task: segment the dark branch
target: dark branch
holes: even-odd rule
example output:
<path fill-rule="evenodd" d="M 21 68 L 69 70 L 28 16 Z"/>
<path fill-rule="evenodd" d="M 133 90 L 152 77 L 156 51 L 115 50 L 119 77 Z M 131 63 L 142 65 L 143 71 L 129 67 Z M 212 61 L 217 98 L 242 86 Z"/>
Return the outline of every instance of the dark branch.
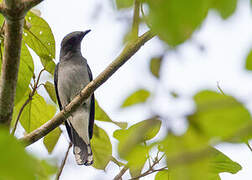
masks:
<path fill-rule="evenodd" d="M 81 91 L 80 95 L 76 96 L 65 108 L 65 109 L 61 111 L 54 117 L 49 121 L 43 125 L 41 127 L 26 135 L 22 138 L 20 140 L 25 142 L 27 146 L 35 142 L 41 138 L 60 125 L 66 118 L 70 116 L 70 114 L 88 98 L 95 90 L 112 76 L 117 70 L 135 54 L 140 48 L 143 45 L 155 35 L 150 31 L 149 31 L 140 36 L 136 41 L 128 43 L 126 46 L 119 56 L 96 78 L 92 81 Z"/>

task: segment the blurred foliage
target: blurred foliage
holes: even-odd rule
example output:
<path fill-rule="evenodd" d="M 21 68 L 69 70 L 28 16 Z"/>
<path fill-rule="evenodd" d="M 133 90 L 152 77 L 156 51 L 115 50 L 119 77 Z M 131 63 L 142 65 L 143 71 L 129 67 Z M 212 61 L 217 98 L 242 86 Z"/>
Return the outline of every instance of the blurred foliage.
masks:
<path fill-rule="evenodd" d="M 246 61 L 245 67 L 246 69 L 251 71 L 252 69 L 252 49 L 247 56 Z"/>
<path fill-rule="evenodd" d="M 46 81 L 46 83 L 44 85 L 45 88 L 52 101 L 56 104 L 57 104 L 56 96 L 55 87 L 54 89 L 54 84 L 48 81 Z"/>
<path fill-rule="evenodd" d="M 211 91 L 206 90 L 198 93 L 194 96 L 194 100 L 196 104 L 196 110 L 194 114 L 188 117 L 189 123 L 199 131 L 203 135 L 209 138 L 223 139 L 224 140 L 236 133 L 243 128 L 248 127 L 246 126 L 252 125 L 251 116 L 249 112 L 242 103 L 239 102 L 234 98 L 230 96 L 224 95 Z"/>
<path fill-rule="evenodd" d="M 121 157 L 125 157 L 137 144 L 142 143 L 151 139 L 155 137 L 157 133 L 158 133 L 161 126 L 161 121 L 158 119 L 154 117 L 155 118 L 152 118 L 142 121 L 131 126 L 127 129 L 126 130 L 122 129 L 114 131 L 114 132 L 113 136 L 119 141 L 118 148 L 118 152 Z"/>
<path fill-rule="evenodd" d="M 104 130 L 96 125 L 95 124 L 93 132 L 94 134 L 92 139 L 91 140 L 93 154 L 94 158 L 94 162 L 93 167 L 104 170 L 111 159 L 112 155 L 112 147 L 109 136 L 107 134 Z"/>
<path fill-rule="evenodd" d="M 132 7 L 132 6 L 134 2 L 134 0 L 116 0 L 116 5 L 118 9 L 128 8 Z"/>
<path fill-rule="evenodd" d="M 138 104 L 146 102 L 146 101 L 149 97 L 150 96 L 150 92 L 148 90 L 142 89 L 140 89 L 134 92 L 124 100 L 123 105 L 122 103 L 121 108 L 123 108 Z"/>
<path fill-rule="evenodd" d="M 98 102 L 97 101 L 96 99 L 95 102 L 95 120 L 103 121 L 105 122 L 109 122 L 114 124 L 123 129 L 127 128 L 127 123 L 125 122 L 118 122 L 112 121 L 105 111 L 100 107 Z"/>
<path fill-rule="evenodd" d="M 91 142 L 94 158 L 93 168 L 105 170 L 110 160 L 120 166 L 126 165 L 129 169 L 130 174 L 133 178 L 140 176 L 144 173 L 149 174 L 159 171 L 155 176 L 155 180 L 195 180 L 199 179 L 220 180 L 219 173 L 226 172 L 234 174 L 241 170 L 241 166 L 213 147 L 214 145 L 225 142 L 239 143 L 246 142 L 252 138 L 251 129 L 251 115 L 242 102 L 232 96 L 220 94 L 210 90 L 202 90 L 195 94 L 192 99 L 195 104 L 195 111 L 187 117 L 188 125 L 187 131 L 179 136 L 174 134 L 172 130 L 166 128 L 167 121 L 157 115 L 134 124 L 125 122 L 113 121 L 96 100 L 95 120 L 116 124 L 118 129 L 113 132 L 113 137 L 118 141 L 117 152 L 118 157 L 113 157 L 111 140 L 105 130 L 95 124 Z M 53 76 L 55 65 L 55 40 L 50 27 L 44 19 L 40 17 L 40 13 L 32 11 L 26 15 L 23 36 L 20 66 L 12 125 L 18 119 L 25 132 L 29 133 L 51 119 L 56 114 L 56 97 L 53 84 L 50 78 L 45 82 L 41 82 L 35 77 L 34 66 L 34 60 L 30 53 L 30 49 L 34 51 L 39 58 L 45 70 Z M 141 2 L 140 23 L 147 25 L 161 40 L 166 46 L 175 47 L 189 40 L 192 36 L 201 26 L 210 11 L 216 11 L 224 21 L 234 14 L 238 4 L 238 0 L 138 0 Z M 56 173 L 56 168 L 43 160 L 38 160 L 28 154 L 20 144 L 4 130 L 0 128 L 0 146 L 5 148 L 0 148 L 0 179 L 50 179 L 50 176 Z M 121 108 L 129 107 L 151 103 L 150 97 L 155 96 L 155 92 L 144 89 L 137 89 L 128 96 L 122 103 Z M 53 151 L 61 134 L 61 129 L 57 128 L 43 138 L 44 145 L 49 154 Z M 160 71 L 165 53 L 151 58 L 149 66 L 150 72 L 157 80 L 161 77 Z M 135 0 L 113 0 L 118 10 L 133 10 Z M 37 88 L 42 84 L 54 104 L 50 104 L 43 96 L 36 91 L 34 95 L 30 95 L 35 82 L 38 81 Z M 252 70 L 252 52 L 249 52 L 246 62 L 246 69 Z M 1 30 L 0 40 L 1 44 L 0 65 L 1 67 L 4 41 L 4 34 Z M 0 14 L 0 25 L 4 25 L 4 19 Z M 154 166 L 164 167 L 159 170 L 154 171 Z M 163 136 L 158 136 L 164 127 Z M 177 93 L 170 93 L 176 98 Z M 129 29 L 128 36 L 132 33 Z M 27 99 L 31 100 L 26 104 Z M 122 158 L 125 163 L 121 163 Z"/>
<path fill-rule="evenodd" d="M 15 179 L 24 180 L 31 180 L 38 179 L 49 180 L 51 176 L 52 175 L 56 173 L 56 167 L 50 164 L 43 160 L 43 161 L 37 159 L 33 157 L 27 153 L 22 145 L 14 138 L 9 133 L 6 129 L 2 128 L 0 128 L 0 147 L 1 145 L 0 152 L 1 156 L 0 167 L 0 179 L 7 180 L 17 180 Z"/>
<path fill-rule="evenodd" d="M 158 57 L 153 57 L 150 62 L 150 70 L 153 75 L 157 78 L 161 77 L 160 76 L 160 69 L 163 58 L 162 56 Z"/>

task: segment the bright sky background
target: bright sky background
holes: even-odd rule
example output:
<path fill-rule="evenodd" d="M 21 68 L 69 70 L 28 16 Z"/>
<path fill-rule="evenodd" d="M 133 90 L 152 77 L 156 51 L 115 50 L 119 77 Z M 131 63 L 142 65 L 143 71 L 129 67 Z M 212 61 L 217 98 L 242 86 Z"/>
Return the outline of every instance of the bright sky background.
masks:
<path fill-rule="evenodd" d="M 97 98 L 100 104 L 113 120 L 118 121 L 127 121 L 130 125 L 149 117 L 149 110 L 163 114 L 167 121 L 163 125 L 172 127 L 180 134 L 185 128 L 185 121 L 184 116 L 192 111 L 194 107 L 191 98 L 197 91 L 208 88 L 217 90 L 216 85 L 218 80 L 224 92 L 232 95 L 246 104 L 250 111 L 252 110 L 252 99 L 250 95 L 252 91 L 252 73 L 244 71 L 244 65 L 246 56 L 252 46 L 252 13 L 248 0 L 244 0 L 239 3 L 238 9 L 234 15 L 225 22 L 213 12 L 211 12 L 199 32 L 195 33 L 193 39 L 179 47 L 176 51 L 167 51 L 164 63 L 162 67 L 162 86 L 157 86 L 157 83 L 150 73 L 148 68 L 150 57 L 161 54 L 164 50 L 164 48 L 156 37 L 149 42 L 125 65 L 111 78 L 95 92 Z M 67 33 L 77 30 L 83 30 L 90 29 L 92 30 L 84 39 L 82 46 L 82 52 L 84 57 L 86 57 L 95 77 L 119 54 L 123 46 L 122 41 L 123 36 L 131 25 L 126 21 L 122 19 L 123 16 L 117 13 L 112 4 L 112 0 L 77 0 L 73 1 L 65 0 L 52 0 L 43 2 L 40 6 L 42 16 L 50 25 L 54 34 L 57 46 L 56 51 L 56 62 L 58 62 L 59 46 L 62 39 Z M 71 150 L 67 163 L 62 173 L 61 180 L 80 179 L 94 180 L 98 179 L 109 180 L 117 174 L 119 170 L 114 164 L 110 163 L 105 173 L 90 167 L 76 165 L 73 155 Z M 247 180 L 251 179 L 252 175 L 251 169 L 252 165 L 252 154 L 245 145 L 238 145 L 224 144 L 217 147 L 235 161 L 241 164 L 243 168 L 240 172 L 235 175 L 225 173 L 221 175 L 222 180 L 233 180 L 238 179 Z M 155 102 L 153 106 L 139 106 L 125 110 L 118 109 L 125 97 L 138 88 L 147 88 L 153 92 L 157 91 L 159 95 L 154 98 Z M 62 160 L 68 145 L 67 136 L 65 131 L 50 158 L 57 159 L 59 164 Z M 42 142 L 41 140 L 28 148 L 30 151 L 43 157 L 48 157 L 47 151 L 41 146 Z M 116 128 L 114 125 L 97 122 L 101 127 L 105 129 L 110 136 Z M 180 96 L 179 100 L 175 100 L 167 93 L 170 91 L 176 91 Z M 199 45 L 205 46 L 205 51 L 199 50 Z M 153 179 L 154 176 L 146 176 L 144 180 Z M 115 148 L 116 139 L 111 138 L 114 148 Z M 49 75 L 44 75 L 43 78 L 48 79 Z M 124 14 L 129 14 L 129 12 L 124 12 Z M 42 67 L 39 64 L 38 69 Z M 126 173 L 125 177 L 129 177 Z"/>

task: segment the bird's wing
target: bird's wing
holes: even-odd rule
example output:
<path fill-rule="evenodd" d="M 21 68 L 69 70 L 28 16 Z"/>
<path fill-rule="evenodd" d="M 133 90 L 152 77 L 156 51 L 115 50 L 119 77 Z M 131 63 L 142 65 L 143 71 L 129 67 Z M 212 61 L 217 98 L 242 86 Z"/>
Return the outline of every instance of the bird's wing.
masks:
<path fill-rule="evenodd" d="M 93 133 L 94 120 L 95 116 L 94 118 L 95 114 L 95 98 L 93 93 L 91 96 L 90 112 L 89 121 L 89 137 L 91 140 Z M 90 81 L 94 80 L 93 79 L 92 73 L 90 68 L 88 64 L 87 63 L 87 68 Z"/>
<path fill-rule="evenodd" d="M 58 81 L 58 69 L 59 63 L 58 63 L 55 68 L 54 77 L 54 83 L 56 95 L 60 110 L 62 110 L 62 106 L 60 100 L 58 92 L 58 85 L 57 87 Z M 65 121 L 65 125 L 70 139 L 72 142 L 72 134 L 70 125 L 66 122 L 68 121 Z"/>
<path fill-rule="evenodd" d="M 55 68 L 54 77 L 54 83 L 56 95 L 60 110 L 62 110 L 62 107 L 59 97 L 57 83 L 58 85 L 58 68 L 59 64 L 57 64 Z"/>

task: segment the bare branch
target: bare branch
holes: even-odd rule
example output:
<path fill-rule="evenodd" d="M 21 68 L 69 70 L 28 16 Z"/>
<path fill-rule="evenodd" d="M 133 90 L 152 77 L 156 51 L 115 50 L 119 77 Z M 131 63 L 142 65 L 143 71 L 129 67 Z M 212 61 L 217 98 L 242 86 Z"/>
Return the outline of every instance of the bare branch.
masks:
<path fill-rule="evenodd" d="M 20 110 L 16 120 L 15 123 L 14 127 L 11 134 L 14 136 L 17 126 L 18 123 L 22 113 L 27 104 L 31 101 L 32 97 L 29 96 L 29 97 L 22 106 Z"/>
<path fill-rule="evenodd" d="M 148 31 L 138 38 L 136 41 L 128 43 L 124 49 L 118 57 L 96 78 L 92 81 L 82 90 L 80 94 L 75 97 L 67 106 L 49 121 L 43 125 L 41 127 L 26 135 L 22 138 L 20 140 L 25 142 L 27 146 L 35 142 L 41 138 L 60 125 L 66 118 L 70 116 L 70 114 L 88 98 L 95 90 L 112 76 L 117 70 L 135 54 L 140 48 L 143 45 L 149 40 L 154 37 L 154 34 L 150 31 Z"/>
<path fill-rule="evenodd" d="M 56 180 L 59 180 L 60 175 L 61 175 L 66 162 L 66 160 L 68 156 L 71 146 L 72 148 L 72 143 L 69 143 L 69 145 L 64 158 L 62 162 L 56 177 Z"/>
<path fill-rule="evenodd" d="M 165 167 L 157 169 L 153 169 L 149 171 L 147 171 L 144 173 L 138 176 L 131 179 L 129 180 L 136 180 L 143 177 L 153 173 L 155 172 L 164 171 L 162 170 L 167 170 L 167 166 L 165 166 Z"/>
<path fill-rule="evenodd" d="M 219 82 L 217 82 L 217 87 L 219 91 L 220 91 L 222 95 L 226 95 L 225 94 L 221 87 L 220 86 Z"/>
<path fill-rule="evenodd" d="M 164 167 L 159 169 L 154 169 L 154 168 L 158 163 L 159 165 L 159 163 L 163 158 L 165 154 L 164 154 L 159 158 L 158 159 L 159 152 L 158 150 L 158 152 L 153 163 L 149 168 L 149 169 L 142 174 L 136 177 L 134 177 L 131 179 L 129 180 L 136 180 L 142 177 L 146 176 L 155 172 L 160 171 L 167 169 L 167 166 Z"/>
<path fill-rule="evenodd" d="M 124 166 L 119 173 L 115 176 L 113 180 L 122 180 L 122 177 L 124 173 L 128 170 L 128 167 Z"/>
<path fill-rule="evenodd" d="M 45 69 L 42 69 L 39 73 L 36 83 L 34 78 L 34 84 L 32 88 L 32 93 L 31 91 L 28 98 L 22 106 L 20 110 L 16 121 L 15 120 L 15 124 L 14 127 L 12 131 L 12 135 L 14 135 L 16 130 L 17 126 L 18 123 L 22 113 L 25 107 L 32 99 L 32 98 L 35 94 L 35 93 L 39 87 L 41 85 L 38 85 L 43 71 L 45 71 Z"/>
<path fill-rule="evenodd" d="M 248 143 L 250 142 L 246 142 L 247 147 L 249 148 L 252 153 L 252 148 L 250 144 Z"/>

